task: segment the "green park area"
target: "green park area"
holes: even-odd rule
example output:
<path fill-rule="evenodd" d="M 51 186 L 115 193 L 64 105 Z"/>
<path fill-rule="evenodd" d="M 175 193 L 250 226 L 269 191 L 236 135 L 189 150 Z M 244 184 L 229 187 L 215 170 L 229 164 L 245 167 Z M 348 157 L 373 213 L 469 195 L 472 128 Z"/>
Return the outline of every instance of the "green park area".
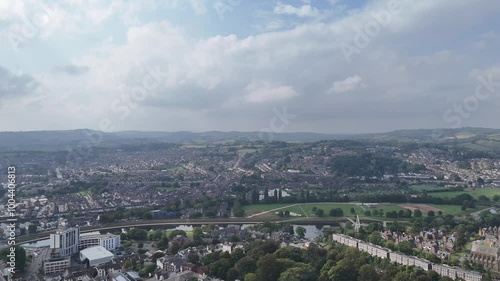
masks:
<path fill-rule="evenodd" d="M 353 217 L 358 214 L 361 218 L 384 219 L 385 218 L 385 212 L 396 211 L 402 210 L 403 208 L 396 204 L 378 204 L 371 206 L 359 203 L 302 203 L 300 204 L 274 204 L 252 205 L 248 205 L 243 207 L 247 216 L 255 215 L 259 213 L 267 212 L 256 217 L 265 218 L 277 218 L 280 211 L 284 212 L 287 211 L 291 212 L 290 219 L 299 218 L 303 219 L 306 218 L 311 218 L 325 220 L 334 220 L 345 217 L 355 218 Z M 384 215 L 382 216 L 372 215 L 368 216 L 364 213 L 369 210 L 371 214 L 375 210 L 379 211 L 383 209 Z M 334 216 L 330 216 L 330 209 L 342 210 L 342 215 L 337 214 Z M 323 216 L 319 217 L 317 212 L 319 209 L 323 210 Z"/>
<path fill-rule="evenodd" d="M 442 192 L 438 192 L 430 193 L 429 195 L 433 197 L 443 198 L 445 197 L 452 198 L 464 193 L 469 194 L 477 200 L 479 196 L 483 195 L 489 198 L 490 200 L 493 199 L 494 195 L 499 195 L 500 197 L 500 189 L 489 189 L 485 188 L 483 189 L 468 190 L 460 191 Z"/>
<path fill-rule="evenodd" d="M 443 186 L 439 186 L 431 184 L 422 184 L 418 185 L 413 185 L 409 188 L 415 192 L 425 192 L 432 191 L 430 192 L 442 191 L 446 191 L 447 189 L 447 188 Z"/>
<path fill-rule="evenodd" d="M 464 212 L 459 205 L 409 204 L 404 204 L 382 203 L 373 204 L 361 203 L 301 203 L 299 204 L 260 204 L 243 206 L 246 216 L 263 218 L 268 219 L 275 219 L 279 217 L 280 212 L 290 211 L 290 216 L 283 219 L 304 219 L 337 220 L 345 217 L 354 218 L 356 214 L 361 218 L 365 219 L 382 220 L 395 219 L 386 217 L 387 213 L 392 211 L 399 212 L 400 210 L 411 209 L 412 211 L 416 208 L 422 211 L 423 216 L 427 216 L 428 210 L 433 210 L 436 214 L 441 211 L 445 214 L 458 215 L 478 211 L 480 208 L 468 209 Z M 342 215 L 337 214 L 332 216 L 330 213 L 331 209 L 342 210 Z M 324 210 L 322 215 L 316 211 L 320 209 Z M 402 220 L 408 220 L 408 218 L 398 218 Z"/>

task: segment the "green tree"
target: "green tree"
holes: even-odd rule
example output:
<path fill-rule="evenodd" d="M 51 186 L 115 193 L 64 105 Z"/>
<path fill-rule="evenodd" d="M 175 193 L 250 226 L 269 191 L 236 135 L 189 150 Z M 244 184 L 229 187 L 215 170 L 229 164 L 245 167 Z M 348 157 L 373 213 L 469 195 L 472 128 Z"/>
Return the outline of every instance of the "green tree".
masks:
<path fill-rule="evenodd" d="M 256 204 L 259 203 L 259 194 L 257 190 L 255 188 L 252 192 L 252 195 L 251 200 L 252 204 Z"/>
<path fill-rule="evenodd" d="M 231 268 L 231 264 L 229 260 L 225 258 L 218 260 L 210 265 L 210 271 L 212 275 L 221 279 L 225 279 L 230 268 Z"/>
<path fill-rule="evenodd" d="M 137 228 L 136 228 L 129 230 L 127 233 L 127 237 L 130 239 L 142 241 L 147 240 L 147 236 L 148 234 L 146 230 Z"/>
<path fill-rule="evenodd" d="M 10 248 L 13 247 L 14 249 L 15 256 L 16 270 L 19 270 L 20 272 L 24 272 L 26 265 L 26 253 L 23 247 L 22 247 L 18 245 L 15 245 L 10 247 L 0 250 L 0 259 L 5 260 L 3 261 L 7 262 L 9 261 L 10 257 L 7 256 L 11 254 Z"/>
<path fill-rule="evenodd" d="M 324 210 L 320 208 L 316 210 L 315 215 L 319 217 L 324 217 Z"/>
<path fill-rule="evenodd" d="M 192 253 L 191 252 L 188 256 L 188 261 L 193 264 L 198 264 L 199 260 L 199 258 L 198 254 Z"/>
<path fill-rule="evenodd" d="M 417 209 L 416 209 L 413 214 L 415 218 L 419 218 L 422 217 L 422 213 L 421 210 Z"/>
<path fill-rule="evenodd" d="M 408 255 L 412 255 L 413 253 L 413 249 L 412 244 L 408 241 L 402 241 L 397 244 L 397 247 L 399 251 Z"/>
<path fill-rule="evenodd" d="M 182 247 L 179 243 L 175 242 L 173 242 L 171 247 L 170 247 L 168 251 L 171 255 L 175 255 L 176 254 L 180 251 Z"/>
<path fill-rule="evenodd" d="M 238 271 L 240 275 L 240 276 L 244 276 L 249 273 L 255 272 L 257 268 L 256 260 L 248 256 L 246 256 L 237 261 L 235 266 Z"/>
<path fill-rule="evenodd" d="M 226 280 L 229 281 L 236 281 L 234 280 L 238 279 L 239 274 L 238 270 L 233 267 L 234 268 L 230 268 L 228 272 L 227 271 Z"/>
<path fill-rule="evenodd" d="M 365 264 L 359 269 L 359 272 L 358 281 L 378 281 L 378 278 L 376 270 L 371 265 Z"/>
<path fill-rule="evenodd" d="M 181 230 L 175 230 L 171 231 L 168 235 L 168 238 L 171 239 L 172 239 L 180 235 L 180 236 L 187 237 L 187 233 L 185 231 Z"/>
<path fill-rule="evenodd" d="M 345 258 L 341 260 L 334 266 L 328 271 L 329 280 L 343 280 L 341 281 L 357 280 L 358 278 L 358 271 L 354 264 L 349 261 L 349 260 Z"/>
<path fill-rule="evenodd" d="M 297 235 L 301 238 L 304 238 L 305 237 L 306 229 L 304 227 L 300 226 L 298 226 L 296 230 Z"/>
<path fill-rule="evenodd" d="M 302 264 L 302 265 L 294 267 L 289 268 L 282 272 L 280 276 L 279 281 L 316 281 L 318 277 L 317 276 L 315 272 L 315 268 L 308 264 Z"/>
<path fill-rule="evenodd" d="M 277 281 L 280 275 L 280 266 L 277 260 L 274 256 L 270 254 L 265 254 L 267 255 L 263 256 L 258 260 L 257 265 L 257 270 L 256 274 L 257 276 L 257 280 L 262 281 Z"/>
<path fill-rule="evenodd" d="M 286 233 L 289 233 L 290 235 L 294 235 L 294 229 L 292 225 L 291 224 L 287 224 L 283 227 L 283 231 Z"/>
<path fill-rule="evenodd" d="M 334 208 L 329 211 L 329 215 L 333 217 L 340 217 L 344 215 L 343 210 L 340 208 Z"/>
<path fill-rule="evenodd" d="M 37 229 L 37 225 L 35 224 L 30 224 L 28 228 L 28 230 L 29 234 L 33 234 L 36 233 Z"/>
<path fill-rule="evenodd" d="M 150 235 L 149 239 L 155 241 L 160 240 L 162 238 L 163 234 L 164 233 L 160 230 L 156 230 Z"/>
<path fill-rule="evenodd" d="M 411 278 L 409 274 L 407 273 L 409 272 L 401 271 L 396 274 L 396 276 L 391 280 L 394 281 L 406 281 L 411 280 Z"/>
<path fill-rule="evenodd" d="M 196 227 L 194 228 L 193 229 L 193 238 L 196 239 L 202 239 L 203 237 L 203 229 L 202 231 L 201 227 Z"/>
<path fill-rule="evenodd" d="M 126 269 L 129 269 L 133 267 L 133 264 L 131 260 L 127 260 L 123 263 L 123 267 Z"/>
<path fill-rule="evenodd" d="M 154 272 L 156 270 L 156 266 L 155 264 L 151 264 L 143 268 L 139 271 L 140 275 L 144 277 L 149 276 L 149 274 Z"/>
<path fill-rule="evenodd" d="M 254 273 L 249 273 L 244 276 L 244 281 L 258 281 L 257 275 Z"/>
<path fill-rule="evenodd" d="M 299 248 L 291 247 L 284 247 L 279 249 L 272 255 L 274 255 L 279 259 L 288 259 L 292 260 L 296 262 L 303 262 L 303 256 L 305 251 Z"/>

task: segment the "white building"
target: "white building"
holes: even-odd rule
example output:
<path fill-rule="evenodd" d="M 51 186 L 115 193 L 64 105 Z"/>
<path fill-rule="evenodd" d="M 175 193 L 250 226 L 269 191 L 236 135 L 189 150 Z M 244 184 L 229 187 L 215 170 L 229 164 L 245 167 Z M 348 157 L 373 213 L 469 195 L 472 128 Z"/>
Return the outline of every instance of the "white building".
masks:
<path fill-rule="evenodd" d="M 101 246 L 110 251 L 120 247 L 121 241 L 120 235 L 106 234 L 103 235 L 98 232 L 94 232 L 90 233 L 80 234 L 79 245 L 80 250 L 91 247 L 96 246 Z"/>
<path fill-rule="evenodd" d="M 101 246 L 96 246 L 88 248 L 87 248 L 80 251 L 80 260 L 83 261 L 87 258 L 89 262 L 89 266 L 94 266 L 106 263 L 111 261 L 114 256 L 114 255 L 103 247 Z"/>
<path fill-rule="evenodd" d="M 74 228 L 64 229 L 57 230 L 55 234 L 50 234 L 50 248 L 55 249 L 60 249 L 61 256 L 70 256 L 78 252 L 78 245 L 79 241 L 80 231 L 79 227 Z"/>

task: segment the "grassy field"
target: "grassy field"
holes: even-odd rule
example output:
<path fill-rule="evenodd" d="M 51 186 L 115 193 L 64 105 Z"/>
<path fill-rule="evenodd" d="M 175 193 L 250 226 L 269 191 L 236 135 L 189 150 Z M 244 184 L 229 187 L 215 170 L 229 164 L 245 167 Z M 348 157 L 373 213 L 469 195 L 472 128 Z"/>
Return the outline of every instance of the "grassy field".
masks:
<path fill-rule="evenodd" d="M 442 210 L 444 214 L 448 214 L 457 215 L 464 214 L 476 211 L 476 209 L 467 209 L 466 211 L 462 211 L 461 208 L 461 206 L 455 205 L 442 205 L 428 204 L 428 205 L 438 209 Z"/>
<path fill-rule="evenodd" d="M 356 214 L 362 215 L 363 211 L 360 207 L 354 204 L 337 204 L 334 203 L 330 204 L 301 204 L 301 205 L 290 208 L 285 208 L 293 212 L 298 214 L 302 214 L 304 216 L 315 217 L 313 210 L 314 206 L 315 207 L 319 209 L 323 209 L 325 213 L 325 216 L 329 216 L 329 211 L 334 208 L 341 208 L 346 216 L 350 215 L 350 208 L 354 208 L 356 212 Z"/>
<path fill-rule="evenodd" d="M 444 187 L 440 187 L 436 185 L 428 184 L 422 184 L 420 185 L 414 185 L 410 186 L 410 189 L 416 192 L 434 191 L 439 190 L 445 190 L 448 188 Z"/>
<path fill-rule="evenodd" d="M 177 167 L 169 168 L 168 171 L 173 172 L 183 172 L 185 169 L 181 166 L 175 166 Z"/>
<path fill-rule="evenodd" d="M 247 205 L 243 207 L 246 213 L 255 213 L 262 212 L 283 207 L 289 206 L 292 204 L 257 204 L 255 205 Z"/>
<path fill-rule="evenodd" d="M 359 203 L 302 203 L 300 204 L 274 204 L 248 205 L 243 207 L 247 215 L 251 215 L 272 210 L 271 212 L 258 216 L 259 218 L 273 219 L 278 217 L 276 212 L 289 210 L 287 211 L 300 215 L 299 217 L 290 217 L 293 218 L 317 218 L 313 211 L 313 208 L 324 209 L 325 217 L 321 219 L 329 220 L 337 218 L 329 216 L 329 211 L 334 208 L 341 208 L 345 214 L 343 215 L 351 218 L 358 214 L 362 218 L 366 218 L 387 220 L 385 213 L 393 211 L 399 212 L 400 210 L 404 209 L 403 204 L 375 204 L 371 206 Z M 443 211 L 444 214 L 460 215 L 461 214 L 468 213 L 482 209 L 479 207 L 476 209 L 468 209 L 465 211 L 461 211 L 461 206 L 449 205 L 436 205 L 426 204 L 429 206 Z M 364 213 L 367 209 L 372 212 L 375 210 L 383 210 L 385 216 L 365 216 Z M 351 214 L 351 208 L 354 208 L 355 214 Z M 424 217 L 427 212 L 424 209 Z"/>
<path fill-rule="evenodd" d="M 470 190 L 447 192 L 438 192 L 429 194 L 430 196 L 442 198 L 446 197 L 451 198 L 452 198 L 464 193 L 470 194 L 472 196 L 477 199 L 479 196 L 484 195 L 492 199 L 494 195 L 500 195 L 500 189 L 478 189 L 474 190 Z"/>
<path fill-rule="evenodd" d="M 299 214 L 302 218 L 307 217 L 316 217 L 313 211 L 314 208 L 323 209 L 325 214 L 325 219 L 329 218 L 332 219 L 329 215 L 329 211 L 334 208 L 341 208 L 346 216 L 352 217 L 356 214 L 365 218 L 364 211 L 368 210 L 372 211 L 376 209 L 378 210 L 382 209 L 385 212 L 393 211 L 398 211 L 403 208 L 396 204 L 377 204 L 374 208 L 358 203 L 303 203 L 301 204 L 273 204 L 251 205 L 244 206 L 245 212 L 249 215 L 272 210 L 276 210 L 264 216 L 267 218 L 277 217 L 276 212 L 288 210 L 293 213 Z M 351 208 L 354 208 L 355 214 L 351 214 Z M 386 217 L 372 217 L 371 218 L 384 218 Z"/>

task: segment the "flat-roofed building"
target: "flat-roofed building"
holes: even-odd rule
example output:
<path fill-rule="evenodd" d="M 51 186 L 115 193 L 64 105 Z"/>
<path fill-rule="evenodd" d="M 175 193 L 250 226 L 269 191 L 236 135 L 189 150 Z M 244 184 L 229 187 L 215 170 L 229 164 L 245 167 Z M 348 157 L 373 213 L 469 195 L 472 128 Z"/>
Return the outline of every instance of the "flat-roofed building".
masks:
<path fill-rule="evenodd" d="M 45 274 L 49 274 L 61 272 L 65 271 L 70 265 L 70 257 L 62 257 L 58 258 L 53 258 L 43 261 L 43 269 Z"/>
<path fill-rule="evenodd" d="M 91 247 L 96 246 L 101 246 L 110 251 L 120 247 L 121 239 L 120 235 L 108 234 L 101 234 L 98 232 L 94 232 L 90 233 L 80 234 L 79 245 L 80 250 Z"/>
<path fill-rule="evenodd" d="M 111 261 L 114 256 L 113 253 L 110 252 L 103 247 L 101 246 L 93 246 L 95 247 L 91 247 L 81 250 L 80 253 L 80 259 L 81 261 L 88 260 L 89 267 L 90 266 L 94 266 L 106 263 Z"/>

